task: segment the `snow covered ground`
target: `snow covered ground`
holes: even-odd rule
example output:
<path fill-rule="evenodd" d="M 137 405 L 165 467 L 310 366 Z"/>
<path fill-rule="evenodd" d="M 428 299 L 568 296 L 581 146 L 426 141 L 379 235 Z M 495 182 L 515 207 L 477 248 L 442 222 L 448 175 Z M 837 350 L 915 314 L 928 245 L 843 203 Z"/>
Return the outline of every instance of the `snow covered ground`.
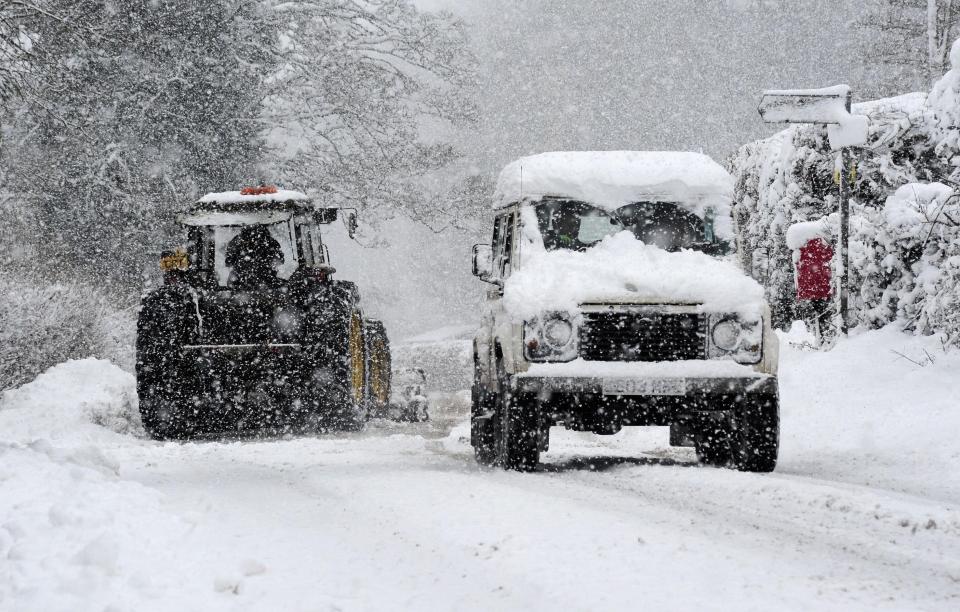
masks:
<path fill-rule="evenodd" d="M 697 609 L 940 610 L 960 607 L 960 415 L 956 398 L 960 383 L 960 352 L 945 353 L 935 338 L 914 338 L 889 329 L 858 335 L 825 354 L 790 345 L 800 334 L 782 337 L 781 376 L 783 440 L 780 465 L 774 474 L 749 474 L 696 466 L 692 451 L 668 448 L 665 428 L 630 430 L 605 438 L 556 430 L 540 473 L 520 474 L 478 468 L 466 440 L 466 395 L 444 394 L 431 423 L 401 425 L 376 421 L 362 434 L 259 441 L 156 443 L 139 437 L 132 377 L 105 361 L 87 360 L 62 364 L 0 399 L 0 610 L 283 610 Z"/>

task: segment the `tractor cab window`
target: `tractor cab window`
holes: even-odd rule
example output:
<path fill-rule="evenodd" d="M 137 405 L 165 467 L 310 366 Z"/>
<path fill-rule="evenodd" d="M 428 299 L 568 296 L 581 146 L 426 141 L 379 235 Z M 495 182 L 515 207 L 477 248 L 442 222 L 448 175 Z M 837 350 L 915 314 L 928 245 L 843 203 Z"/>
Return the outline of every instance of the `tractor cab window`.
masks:
<path fill-rule="evenodd" d="M 272 224 L 237 226 L 213 226 L 213 265 L 217 283 L 220 287 L 228 287 L 236 282 L 238 274 L 244 275 L 250 270 L 254 270 L 256 274 L 267 274 L 272 270 L 278 279 L 287 280 L 298 267 L 299 261 L 294 246 L 294 239 L 291 222 L 285 221 Z"/>
<path fill-rule="evenodd" d="M 301 259 L 307 267 L 316 267 L 323 266 L 328 264 L 326 250 L 323 244 L 320 233 L 319 228 L 310 223 L 302 223 L 296 225 L 296 242 Z"/>

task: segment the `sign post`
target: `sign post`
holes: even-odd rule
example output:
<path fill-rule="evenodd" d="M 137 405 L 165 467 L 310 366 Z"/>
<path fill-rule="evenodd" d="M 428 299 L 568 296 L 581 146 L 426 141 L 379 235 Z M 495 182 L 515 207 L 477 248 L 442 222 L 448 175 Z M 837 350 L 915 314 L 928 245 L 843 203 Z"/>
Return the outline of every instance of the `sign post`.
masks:
<path fill-rule="evenodd" d="M 846 335 L 848 331 L 849 259 L 849 220 L 848 147 L 866 144 L 868 133 L 868 117 L 851 114 L 851 94 L 848 85 L 839 85 L 823 89 L 769 90 L 763 93 L 758 111 L 766 123 L 797 123 L 826 125 L 832 149 L 840 151 L 837 162 L 839 177 L 840 246 L 839 303 L 842 333 Z"/>

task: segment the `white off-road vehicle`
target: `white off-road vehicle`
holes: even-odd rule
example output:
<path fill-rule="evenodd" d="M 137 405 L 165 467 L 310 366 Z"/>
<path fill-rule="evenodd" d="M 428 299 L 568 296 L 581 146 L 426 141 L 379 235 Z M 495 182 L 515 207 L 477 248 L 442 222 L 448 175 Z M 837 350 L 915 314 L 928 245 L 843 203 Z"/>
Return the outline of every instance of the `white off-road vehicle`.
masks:
<path fill-rule="evenodd" d="M 703 154 L 676 152 L 560 152 L 526 157 L 510 164 L 501 173 L 495 194 L 492 244 L 474 246 L 473 273 L 491 285 L 481 327 L 474 340 L 472 443 L 478 461 L 511 469 L 532 470 L 548 445 L 551 425 L 610 435 L 630 425 L 669 425 L 671 445 L 694 446 L 701 461 L 751 471 L 774 470 L 779 440 L 778 346 L 761 286 L 742 272 L 729 253 L 734 240 L 730 208 L 733 180 L 721 166 Z"/>

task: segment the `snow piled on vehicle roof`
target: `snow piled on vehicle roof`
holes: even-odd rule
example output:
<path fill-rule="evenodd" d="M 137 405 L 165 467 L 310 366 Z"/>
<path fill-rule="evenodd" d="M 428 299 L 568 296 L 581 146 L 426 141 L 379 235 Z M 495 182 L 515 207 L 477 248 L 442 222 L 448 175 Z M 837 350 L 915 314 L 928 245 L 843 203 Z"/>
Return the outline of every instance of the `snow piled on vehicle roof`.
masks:
<path fill-rule="evenodd" d="M 514 319 L 526 320 L 546 311 L 576 312 L 581 304 L 599 302 L 699 304 L 702 312 L 729 312 L 753 319 L 760 317 L 764 302 L 763 288 L 754 280 L 745 275 L 732 261 L 715 258 L 697 251 L 669 252 L 637 240 L 632 233 L 624 231 L 609 237 L 583 252 L 564 250 L 547 251 L 533 241 L 523 243 L 522 266 L 504 282 L 504 305 Z"/>
<path fill-rule="evenodd" d="M 612 210 L 637 201 L 663 201 L 678 202 L 701 216 L 707 206 L 714 206 L 719 213 L 727 213 L 733 192 L 734 181 L 727 171 L 707 155 L 690 152 L 668 151 L 582 151 L 578 152 L 549 152 L 522 158 L 507 165 L 500 174 L 494 195 L 494 207 L 498 208 L 523 200 L 536 201 L 546 197 L 562 197 L 582 201 L 604 209 Z"/>
<path fill-rule="evenodd" d="M 225 204 L 267 202 L 310 201 L 307 195 L 299 191 L 291 190 L 277 190 L 275 193 L 269 193 L 244 195 L 239 191 L 232 191 L 209 193 L 198 200 L 198 203 L 218 203 Z"/>

